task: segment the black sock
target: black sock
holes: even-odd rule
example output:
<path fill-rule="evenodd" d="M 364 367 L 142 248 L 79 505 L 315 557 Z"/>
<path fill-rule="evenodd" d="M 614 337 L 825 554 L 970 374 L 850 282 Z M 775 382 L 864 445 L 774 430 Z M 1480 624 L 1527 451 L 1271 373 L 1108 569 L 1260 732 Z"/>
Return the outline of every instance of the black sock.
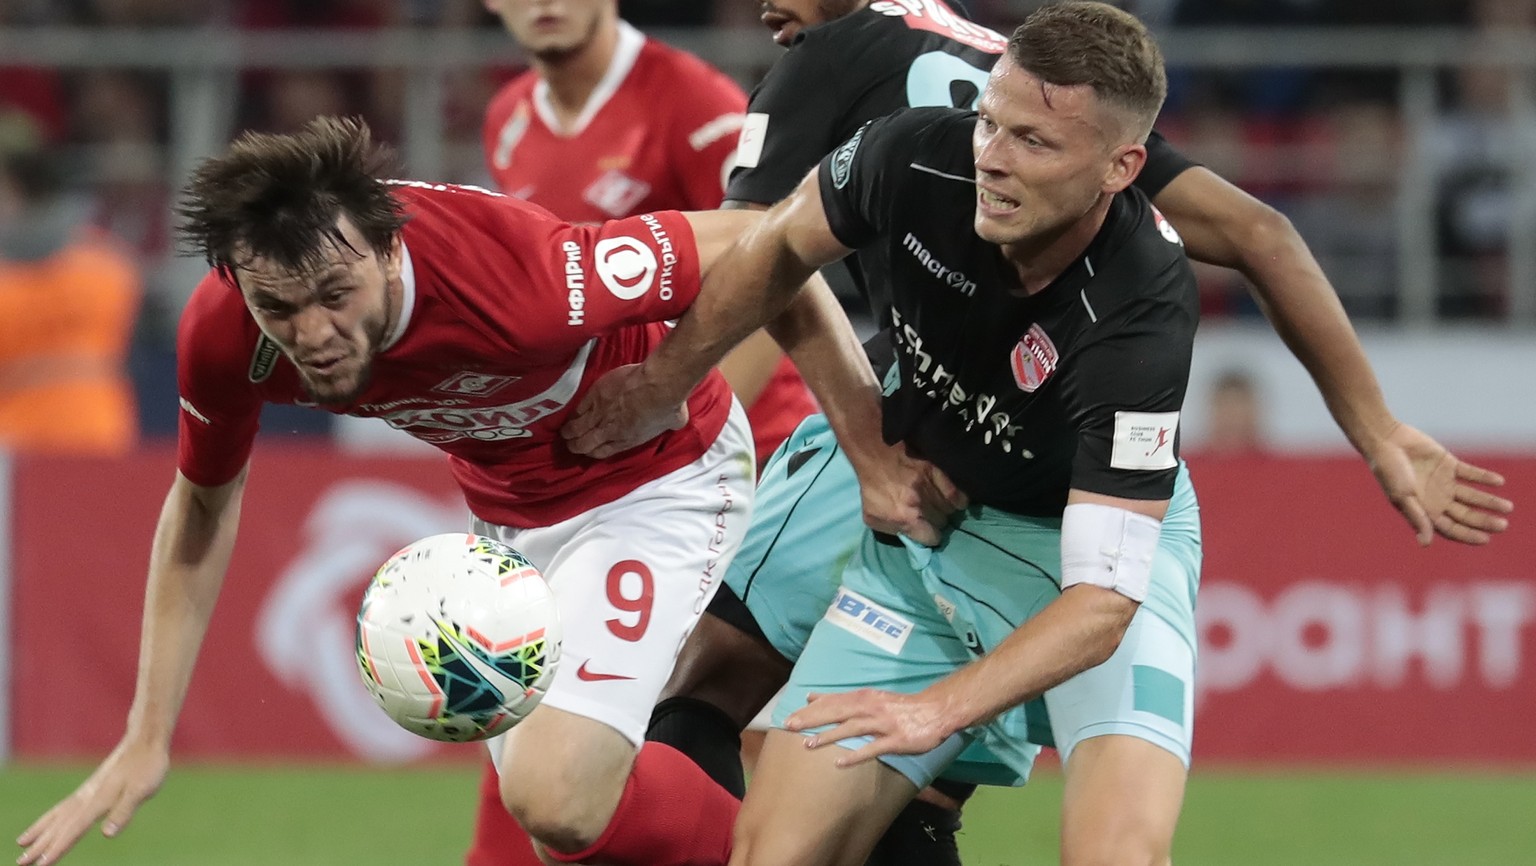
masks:
<path fill-rule="evenodd" d="M 947 779 L 941 777 L 930 784 L 930 787 L 936 791 L 949 797 L 962 805 L 974 794 L 978 786 L 971 783 L 958 782 Z"/>
<path fill-rule="evenodd" d="M 961 866 L 955 834 L 961 827 L 960 811 L 947 809 L 919 800 L 913 800 L 898 815 L 878 843 L 866 866 Z"/>
<path fill-rule="evenodd" d="M 745 778 L 740 756 L 741 738 L 735 722 L 722 710 L 707 702 L 687 697 L 674 697 L 663 701 L 655 707 L 646 736 L 647 740 L 669 745 L 688 756 L 715 781 L 739 799 L 745 796 Z"/>

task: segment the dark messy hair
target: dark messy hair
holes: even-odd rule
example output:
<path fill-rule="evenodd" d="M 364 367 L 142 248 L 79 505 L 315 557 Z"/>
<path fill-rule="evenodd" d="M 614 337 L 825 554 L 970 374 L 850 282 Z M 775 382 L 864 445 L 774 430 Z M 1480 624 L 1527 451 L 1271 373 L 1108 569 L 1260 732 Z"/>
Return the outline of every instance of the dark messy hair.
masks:
<path fill-rule="evenodd" d="M 1075 0 L 1042 7 L 1029 16 L 1009 39 L 1008 55 L 1020 68 L 1047 83 L 1062 86 L 1090 85 L 1098 98 L 1131 114 L 1133 121 L 1129 131 L 1139 144 L 1147 137 L 1166 96 L 1167 80 L 1162 53 L 1152 36 L 1135 16 L 1104 3 Z"/>
<path fill-rule="evenodd" d="M 194 173 L 177 208 L 182 247 L 189 254 L 201 256 L 233 284 L 233 270 L 247 266 L 255 258 L 269 259 L 289 272 L 307 274 L 323 268 L 330 262 L 328 251 L 350 248 L 336 222 L 345 213 L 372 249 L 384 256 L 407 218 L 384 178 L 398 176 L 396 158 L 392 149 L 374 142 L 367 123 L 355 118 L 318 117 L 291 135 L 247 133 L 239 137 L 224 155 L 205 160 Z"/>

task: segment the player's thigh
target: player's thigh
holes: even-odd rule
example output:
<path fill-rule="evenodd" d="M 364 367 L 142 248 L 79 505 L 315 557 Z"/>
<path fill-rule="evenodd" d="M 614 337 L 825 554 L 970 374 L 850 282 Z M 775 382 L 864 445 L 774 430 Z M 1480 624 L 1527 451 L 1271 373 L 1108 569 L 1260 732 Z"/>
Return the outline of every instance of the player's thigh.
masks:
<path fill-rule="evenodd" d="M 1018 627 L 1059 596 L 1055 562 L 1059 561 L 1059 521 L 1025 518 L 984 508 L 973 508 L 953 524 L 939 547 L 926 548 L 907 542 L 909 554 L 923 580 L 923 588 L 949 629 L 974 659 L 991 650 L 1010 637 Z M 1008 710 L 978 730 L 980 741 L 970 746 L 943 775 L 949 780 L 984 784 L 1023 784 L 1042 745 L 1050 742 L 1044 705 L 1033 702 Z"/>
<path fill-rule="evenodd" d="M 752 523 L 746 539 L 725 578 L 725 585 L 741 603 L 740 609 L 719 611 L 722 617 L 746 631 L 759 633 L 790 663 L 797 659 L 811 632 L 831 602 L 843 572 L 864 534 L 862 504 L 856 476 L 822 415 L 813 415 L 805 420 L 766 465 L 757 489 Z"/>
<path fill-rule="evenodd" d="M 843 584 L 811 635 L 774 710 L 773 725 L 779 729 L 790 714 L 806 705 L 810 693 L 836 693 L 868 687 L 902 693 L 917 693 L 967 663 L 972 657 L 928 596 L 904 549 L 878 540 L 873 533 L 868 533 L 845 573 Z M 964 748 L 968 741 L 958 735 L 931 753 L 920 755 L 887 755 L 879 759 L 911 780 L 914 789 L 923 788 L 939 775 Z M 841 748 L 859 748 L 867 737 L 839 742 Z"/>
<path fill-rule="evenodd" d="M 614 502 L 552 527 L 521 529 L 477 525 L 478 530 L 492 532 L 522 552 L 543 570 L 558 599 L 563 631 L 562 661 L 537 713 L 551 707 L 607 724 L 637 746 L 643 739 L 651 712 L 672 670 L 682 644 L 699 619 L 747 528 L 752 494 L 750 440 L 743 423 L 728 425 L 719 442 L 699 461 L 640 487 Z"/>
<path fill-rule="evenodd" d="M 1046 698 L 1058 749 L 1062 753 L 1067 781 L 1062 832 L 1064 863 L 1162 863 L 1167 859 L 1182 804 L 1193 732 L 1194 650 L 1177 630 L 1145 607 L 1140 609 L 1112 658 L 1048 692 Z"/>
<path fill-rule="evenodd" d="M 841 750 L 835 747 L 812 750 L 804 749 L 802 736 L 778 730 L 769 731 L 758 766 L 737 821 L 731 866 L 860 866 L 891 821 L 918 790 L 905 776 L 875 761 L 850 768 L 838 768 L 835 762 Z"/>
<path fill-rule="evenodd" d="M 1142 739 L 1174 755 L 1185 768 L 1190 762 L 1193 736 L 1195 680 L 1197 664 L 1194 600 L 1202 557 L 1197 509 L 1186 472 L 1182 471 L 1152 564 L 1151 590 L 1133 618 L 1115 653 L 1105 662 L 1046 692 L 1045 698 L 1057 749 L 1067 763 L 1080 744 L 1096 736 L 1119 735 Z"/>
<path fill-rule="evenodd" d="M 1184 795 L 1188 769 L 1176 755 L 1144 738 L 1111 733 L 1080 742 L 1065 765 L 1065 783 L 1062 812 L 1062 866 L 1162 866 L 1170 861 L 1172 843 Z"/>
<path fill-rule="evenodd" d="M 1057 749 L 1068 762 L 1078 747 L 1094 737 L 1120 735 L 1142 739 L 1173 755 L 1182 766 L 1189 765 L 1192 747 L 1196 651 L 1177 630 L 1158 615 L 1144 607 L 1138 610 L 1118 648 L 1106 662 L 1083 672 L 1045 693 L 1045 700 Z"/>

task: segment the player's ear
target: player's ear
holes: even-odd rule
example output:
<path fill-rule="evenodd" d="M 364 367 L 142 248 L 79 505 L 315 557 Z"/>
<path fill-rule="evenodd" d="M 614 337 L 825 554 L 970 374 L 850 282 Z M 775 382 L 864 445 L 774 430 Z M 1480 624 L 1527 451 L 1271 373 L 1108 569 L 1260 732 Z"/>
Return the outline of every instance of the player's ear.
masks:
<path fill-rule="evenodd" d="M 403 265 L 403 243 L 401 235 L 397 232 L 392 239 L 383 263 L 384 272 L 388 281 L 392 282 L 400 277 Z"/>
<path fill-rule="evenodd" d="M 1118 193 L 1130 186 L 1145 165 L 1147 153 L 1144 144 L 1122 144 L 1113 151 L 1105 175 L 1103 187 L 1105 192 L 1112 194 Z"/>

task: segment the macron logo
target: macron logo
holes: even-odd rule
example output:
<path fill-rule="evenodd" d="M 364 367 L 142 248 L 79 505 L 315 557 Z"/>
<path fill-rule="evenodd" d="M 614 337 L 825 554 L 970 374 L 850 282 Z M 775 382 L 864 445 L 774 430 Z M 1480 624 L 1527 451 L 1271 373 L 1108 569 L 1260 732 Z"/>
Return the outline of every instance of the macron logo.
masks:
<path fill-rule="evenodd" d="M 967 278 L 965 274 L 954 270 L 945 265 L 932 255 L 929 251 L 910 231 L 903 240 L 903 246 L 919 263 L 931 275 L 967 296 L 973 296 L 978 284 Z"/>

